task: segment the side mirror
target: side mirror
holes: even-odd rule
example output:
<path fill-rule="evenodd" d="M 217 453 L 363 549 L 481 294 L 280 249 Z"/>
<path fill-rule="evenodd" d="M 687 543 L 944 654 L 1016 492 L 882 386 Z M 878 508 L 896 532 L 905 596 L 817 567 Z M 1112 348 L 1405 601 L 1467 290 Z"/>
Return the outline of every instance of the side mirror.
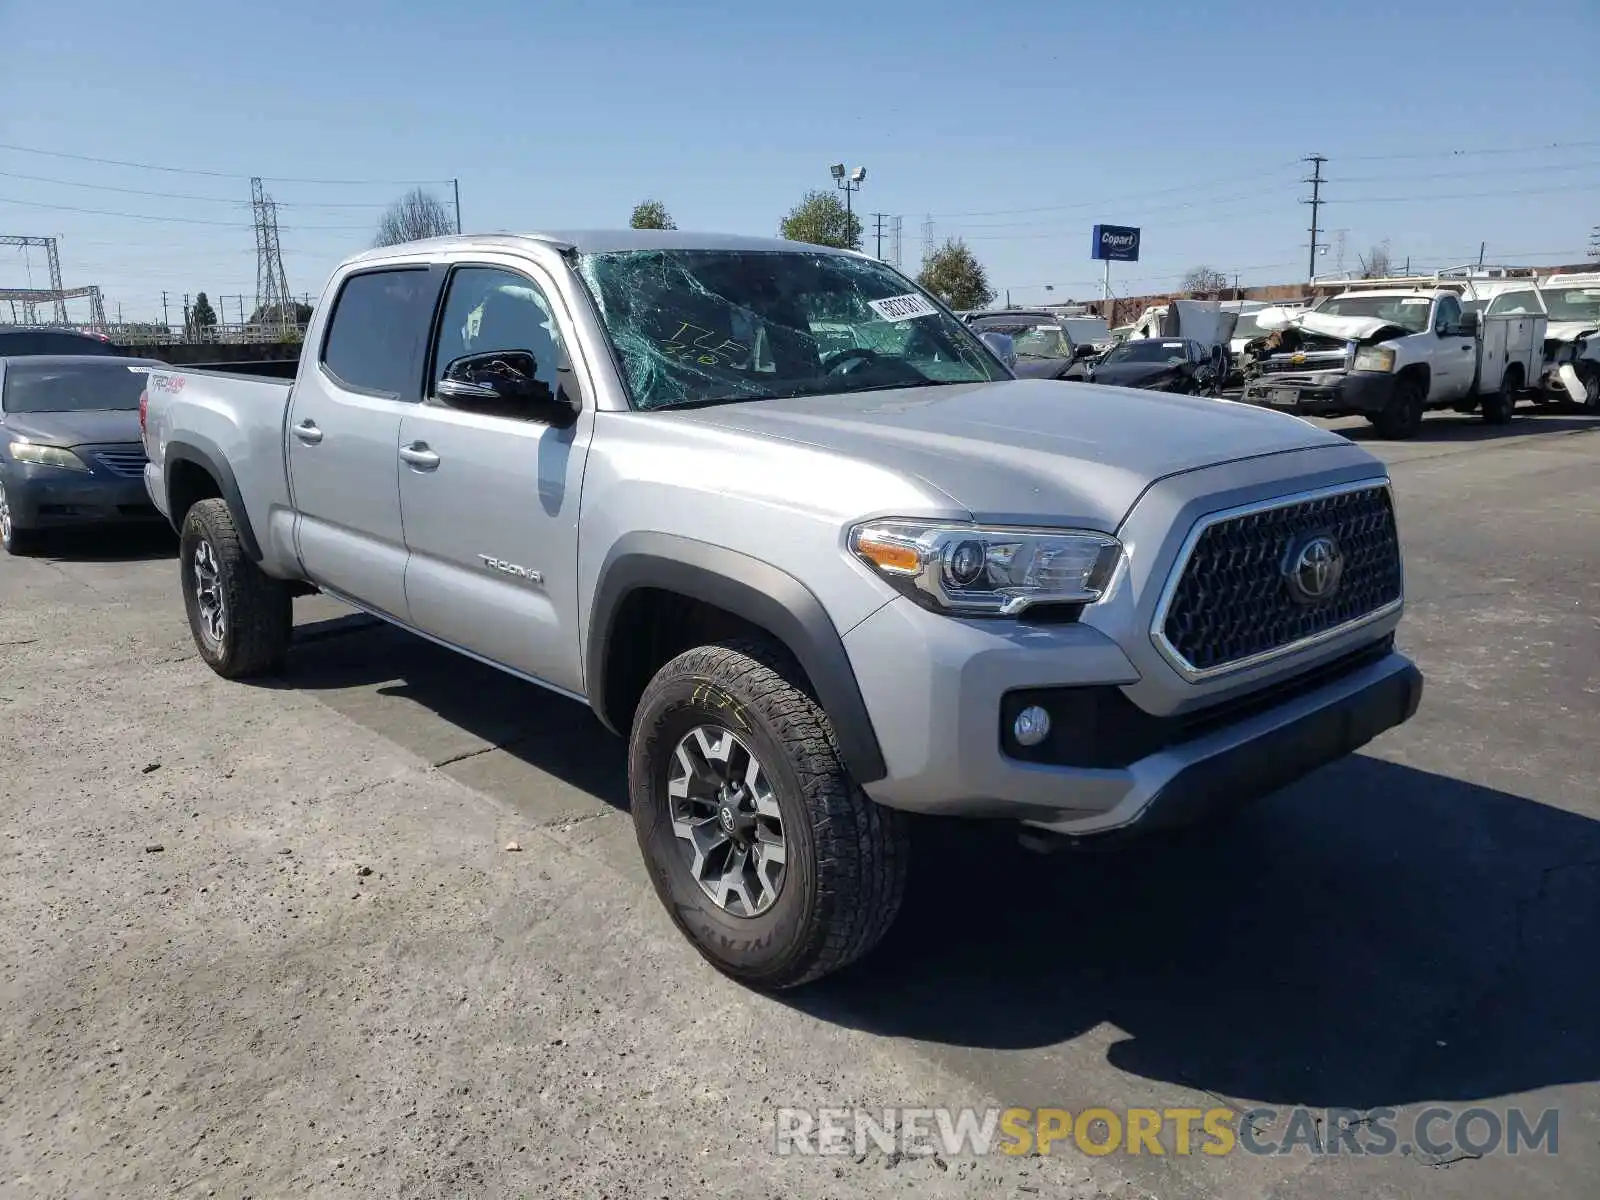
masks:
<path fill-rule="evenodd" d="M 571 397 L 566 386 L 572 375 L 570 364 L 564 360 L 557 364 L 560 392 L 554 393 L 538 375 L 538 361 L 527 351 L 507 351 L 467 355 L 449 362 L 435 389 L 435 397 L 455 407 L 506 416 L 530 418 L 558 425 L 570 423 L 580 407 Z"/>
<path fill-rule="evenodd" d="M 1014 347 L 1014 339 L 1009 335 L 992 331 L 984 331 L 979 334 L 980 339 L 1001 361 L 1009 369 L 1014 369 L 1017 359 Z"/>
<path fill-rule="evenodd" d="M 1095 357 L 1097 352 L 1093 345 L 1085 343 L 1081 343 L 1074 346 L 1073 355 L 1075 360 L 1085 359 Z"/>
<path fill-rule="evenodd" d="M 1476 311 L 1467 311 L 1462 314 L 1457 326 L 1458 335 L 1476 337 L 1481 327 L 1481 314 Z"/>

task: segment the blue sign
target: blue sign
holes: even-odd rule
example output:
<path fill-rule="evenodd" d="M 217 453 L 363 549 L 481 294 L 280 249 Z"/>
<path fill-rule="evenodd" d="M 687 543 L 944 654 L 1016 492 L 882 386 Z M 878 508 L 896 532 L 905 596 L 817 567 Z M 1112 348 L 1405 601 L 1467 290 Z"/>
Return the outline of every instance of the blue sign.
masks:
<path fill-rule="evenodd" d="M 1140 228 L 1098 224 L 1093 226 L 1091 258 L 1095 260 L 1122 261 L 1139 261 Z"/>

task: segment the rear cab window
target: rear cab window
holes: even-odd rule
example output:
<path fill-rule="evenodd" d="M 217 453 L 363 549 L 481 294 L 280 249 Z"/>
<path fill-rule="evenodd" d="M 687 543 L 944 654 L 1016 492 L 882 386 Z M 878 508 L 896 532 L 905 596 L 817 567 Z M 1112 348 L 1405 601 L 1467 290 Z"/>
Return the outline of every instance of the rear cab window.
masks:
<path fill-rule="evenodd" d="M 322 345 L 319 365 L 344 389 L 392 399 L 420 400 L 421 359 L 439 286 L 439 273 L 421 265 L 362 271 L 347 277 L 336 297 Z"/>

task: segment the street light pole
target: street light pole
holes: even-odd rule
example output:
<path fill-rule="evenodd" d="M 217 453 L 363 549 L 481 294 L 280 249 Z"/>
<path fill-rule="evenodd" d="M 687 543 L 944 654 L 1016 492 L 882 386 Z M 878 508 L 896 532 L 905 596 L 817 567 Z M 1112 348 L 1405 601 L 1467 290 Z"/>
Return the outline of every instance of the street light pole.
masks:
<path fill-rule="evenodd" d="M 844 192 L 847 216 L 853 216 L 852 203 L 852 193 L 860 188 L 866 177 L 866 170 L 863 166 L 847 170 L 843 162 L 830 165 L 830 172 L 838 188 Z"/>

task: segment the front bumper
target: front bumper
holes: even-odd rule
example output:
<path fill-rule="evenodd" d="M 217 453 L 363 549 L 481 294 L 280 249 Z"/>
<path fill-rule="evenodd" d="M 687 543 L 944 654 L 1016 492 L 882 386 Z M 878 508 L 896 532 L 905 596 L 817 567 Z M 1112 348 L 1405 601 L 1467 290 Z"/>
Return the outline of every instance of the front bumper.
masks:
<path fill-rule="evenodd" d="M 1067 836 L 1085 837 L 1189 823 L 1217 808 L 1265 796 L 1411 718 L 1421 699 L 1422 675 L 1383 632 L 1268 681 L 1260 690 L 1181 716 L 1157 717 L 1134 708 L 1123 691 L 1140 676 L 1113 640 L 1087 624 L 1034 627 L 1008 623 L 953 620 L 896 600 L 847 634 L 845 642 L 884 751 L 889 775 L 865 788 L 875 800 L 889 807 L 942 815 L 1007 818 Z M 1099 705 L 1094 713 L 1064 705 L 1052 714 L 1057 727 L 1089 721 L 1093 730 L 1068 757 L 1076 765 L 1026 760 L 1007 744 L 1007 719 L 1016 693 L 1034 691 L 1079 697 L 1113 692 L 1120 707 Z"/>
<path fill-rule="evenodd" d="M 18 529 L 40 529 L 131 522 L 160 521 L 160 515 L 150 503 L 142 478 L 113 477 L 22 463 L 6 463 L 4 481 L 13 523 Z"/>
<path fill-rule="evenodd" d="M 1394 392 L 1395 378 L 1394 374 L 1362 371 L 1335 375 L 1306 376 L 1287 374 L 1260 376 L 1248 382 L 1242 396 L 1243 401 L 1298 415 L 1331 417 L 1355 414 L 1379 414 L 1387 406 Z"/>

